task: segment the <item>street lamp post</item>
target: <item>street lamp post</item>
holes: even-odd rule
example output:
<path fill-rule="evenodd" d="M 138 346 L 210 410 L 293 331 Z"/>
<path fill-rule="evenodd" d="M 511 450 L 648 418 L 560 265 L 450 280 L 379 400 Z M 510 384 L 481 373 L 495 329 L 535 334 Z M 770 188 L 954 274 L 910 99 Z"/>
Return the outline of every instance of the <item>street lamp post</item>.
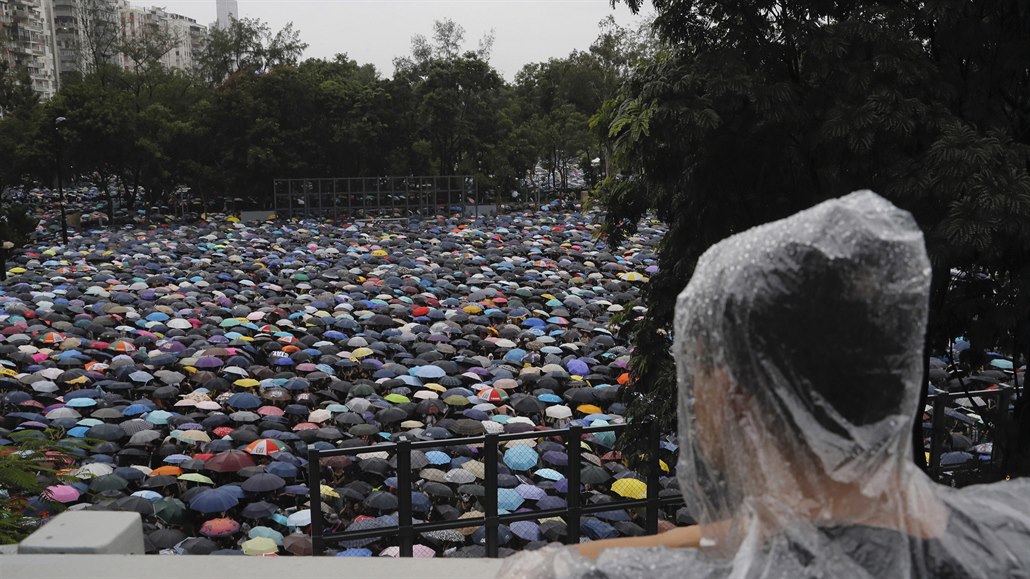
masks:
<path fill-rule="evenodd" d="M 3 241 L 0 245 L 0 281 L 7 281 L 7 261 L 8 253 L 15 245 L 10 241 Z"/>
<path fill-rule="evenodd" d="M 61 223 L 62 240 L 64 244 L 68 244 L 68 233 L 62 175 L 62 157 L 63 141 L 60 129 L 60 125 L 67 120 L 64 116 L 56 118 L 54 127 L 56 138 L 56 167 Z"/>

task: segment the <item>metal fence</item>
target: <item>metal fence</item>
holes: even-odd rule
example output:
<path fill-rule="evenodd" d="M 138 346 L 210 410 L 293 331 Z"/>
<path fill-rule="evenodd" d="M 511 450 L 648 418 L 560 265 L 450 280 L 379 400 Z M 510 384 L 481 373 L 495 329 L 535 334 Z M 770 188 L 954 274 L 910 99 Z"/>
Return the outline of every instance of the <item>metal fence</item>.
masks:
<path fill-rule="evenodd" d="M 353 540 L 375 537 L 397 536 L 401 557 L 411 557 L 416 535 L 423 532 L 485 526 L 485 548 L 487 557 L 498 557 L 498 525 L 519 521 L 553 517 L 562 517 L 567 525 L 566 543 L 577 544 L 580 538 L 580 521 L 584 515 L 621 509 L 642 508 L 646 510 L 644 529 L 649 534 L 657 534 L 659 509 L 684 503 L 682 497 L 660 497 L 659 464 L 660 435 L 654 421 L 641 424 L 623 424 L 588 427 L 573 426 L 569 428 L 519 433 L 487 434 L 483 436 L 420 441 L 410 441 L 332 450 L 310 450 L 308 468 L 313 554 L 324 554 L 326 541 Z M 383 451 L 395 453 L 397 465 L 398 526 L 355 531 L 326 533 L 321 509 L 322 460 L 329 457 Z M 414 522 L 412 503 L 415 475 L 411 466 L 411 451 L 421 449 L 430 449 L 482 443 L 482 457 L 485 467 L 483 480 L 485 492 L 481 502 L 485 512 L 483 517 L 419 523 Z M 498 468 L 500 443 L 553 437 L 561 437 L 568 457 L 567 474 L 568 482 L 567 507 L 518 513 L 499 514 L 498 499 Z M 580 442 L 584 435 L 606 432 L 619 432 L 631 428 L 647 428 L 649 440 L 648 471 L 646 475 L 646 499 L 612 501 L 590 505 L 583 504 L 580 475 L 583 464 Z"/>
<path fill-rule="evenodd" d="M 954 409 L 957 400 L 969 400 L 969 407 L 979 410 L 988 416 L 981 416 L 982 422 L 969 418 L 970 432 L 974 443 L 997 438 L 996 434 L 1001 422 L 1009 419 L 1009 407 L 1016 389 L 1007 385 L 997 389 L 956 392 L 940 392 L 928 397 L 928 403 L 932 408 L 930 426 L 930 445 L 928 465 L 930 477 L 939 482 L 956 482 L 956 477 L 966 484 L 977 482 L 990 482 L 1000 470 L 1003 454 L 997 447 L 992 445 L 992 451 L 987 460 L 977 460 L 964 463 L 942 465 L 942 456 L 945 450 L 947 440 L 951 434 L 946 427 L 946 421 L 950 417 L 957 420 L 961 418 Z"/>
<path fill-rule="evenodd" d="M 645 531 L 649 534 L 657 534 L 659 509 L 683 504 L 682 496 L 660 497 L 659 468 L 660 434 L 654 421 L 641 424 L 623 424 L 588 427 L 573 426 L 569 428 L 435 440 L 409 441 L 321 451 L 313 449 L 308 452 L 308 478 L 312 519 L 311 532 L 314 555 L 324 554 L 326 541 L 352 540 L 393 536 L 398 538 L 400 557 L 411 557 L 416 535 L 424 532 L 485 526 L 487 557 L 498 557 L 498 525 L 524 520 L 561 517 L 567 525 L 566 544 L 579 543 L 581 518 L 586 515 L 620 509 L 645 508 Z M 326 533 L 321 509 L 322 459 L 335 456 L 363 454 L 372 452 L 393 453 L 396 458 L 398 513 L 396 526 L 354 531 Z M 412 450 L 445 448 L 459 445 L 482 445 L 485 492 L 481 502 L 485 512 L 483 517 L 415 523 L 411 499 L 417 477 L 411 466 Z M 568 484 L 567 507 L 518 513 L 498 514 L 498 469 L 500 443 L 541 438 L 561 438 L 568 456 Z M 585 505 L 579 477 L 583 462 L 580 442 L 585 435 L 603 432 L 620 432 L 631 428 L 644 428 L 649 431 L 645 499 L 615 501 Z M 941 393 L 929 397 L 928 402 L 932 407 L 930 441 L 929 474 L 939 482 L 960 473 L 989 477 L 1000 465 L 1001 453 L 994 449 L 988 460 L 955 465 L 941 465 L 941 459 L 949 432 L 946 427 L 948 412 L 958 399 L 979 400 L 987 410 L 1002 409 L 978 427 L 983 439 L 993 438 L 999 421 L 1005 420 L 1014 391 L 1010 386 L 993 390 Z"/>
<path fill-rule="evenodd" d="M 400 217 L 425 216 L 458 212 L 470 213 L 477 208 L 480 201 L 474 177 L 470 175 L 449 175 L 445 176 L 408 176 L 278 179 L 273 182 L 275 210 L 279 218 L 350 219 L 374 217 Z"/>

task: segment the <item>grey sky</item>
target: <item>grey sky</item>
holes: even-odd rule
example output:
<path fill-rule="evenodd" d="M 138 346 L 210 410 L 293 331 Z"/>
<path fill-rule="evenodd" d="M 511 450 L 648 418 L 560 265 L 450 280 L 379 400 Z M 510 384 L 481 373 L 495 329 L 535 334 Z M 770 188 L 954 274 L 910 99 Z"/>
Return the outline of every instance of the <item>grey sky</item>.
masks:
<path fill-rule="evenodd" d="M 238 0 L 241 17 L 261 18 L 275 30 L 292 21 L 309 47 L 304 56 L 330 58 L 338 53 L 345 53 L 360 63 L 373 63 L 385 77 L 393 74 L 392 58 L 410 53 L 410 39 L 415 34 L 431 35 L 433 20 L 451 18 L 465 29 L 466 46 L 473 49 L 483 35 L 493 29 L 496 35 L 491 62 L 509 81 L 524 64 L 568 55 L 573 49 L 585 50 L 597 36 L 598 22 L 611 13 L 621 25 L 634 25 L 640 21 L 622 4 L 613 9 L 607 0 L 498 0 L 476 1 L 394 0 Z M 135 4 L 164 6 L 168 11 L 188 16 L 207 26 L 215 20 L 215 0 L 133 0 Z"/>

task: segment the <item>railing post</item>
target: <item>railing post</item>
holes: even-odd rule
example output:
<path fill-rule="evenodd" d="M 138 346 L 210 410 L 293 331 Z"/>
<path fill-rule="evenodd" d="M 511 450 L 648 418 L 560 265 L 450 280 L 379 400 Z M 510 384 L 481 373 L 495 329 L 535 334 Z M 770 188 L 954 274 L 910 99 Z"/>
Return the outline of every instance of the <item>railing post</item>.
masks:
<path fill-rule="evenodd" d="M 932 396 L 932 409 L 930 443 L 930 453 L 928 469 L 931 476 L 935 481 L 939 480 L 940 474 L 940 462 L 942 453 L 946 406 L 950 399 L 946 394 L 940 393 Z"/>
<path fill-rule="evenodd" d="M 657 534 L 658 528 L 659 495 L 660 485 L 659 481 L 660 465 L 659 461 L 660 435 L 658 422 L 654 417 L 650 417 L 647 422 L 648 432 L 648 456 L 647 491 L 646 498 L 647 502 L 646 511 L 646 533 L 651 534 Z"/>
<path fill-rule="evenodd" d="M 499 546 L 498 541 L 498 486 L 497 482 L 498 472 L 498 434 L 487 434 L 484 443 L 485 477 L 486 487 L 484 501 L 485 510 L 486 552 L 487 557 L 494 558 L 498 557 Z"/>
<path fill-rule="evenodd" d="M 400 557 L 413 557 L 413 542 L 414 536 L 412 524 L 412 486 L 411 481 L 412 473 L 410 456 L 411 444 L 409 440 L 402 440 L 397 443 L 397 461 L 399 516 L 398 524 L 399 528 L 399 545 Z"/>
<path fill-rule="evenodd" d="M 993 443 L 990 463 L 991 467 L 991 482 L 1002 479 L 1003 475 L 1002 469 L 1009 449 L 1006 444 L 998 445 L 999 440 L 1005 440 L 1004 434 L 1007 430 L 1012 418 L 1009 414 L 1009 405 L 1013 397 L 1014 387 L 1002 386 L 998 396 L 998 406 L 992 436 Z"/>
<path fill-rule="evenodd" d="M 580 443 L 582 430 L 582 426 L 574 425 L 569 428 L 565 434 L 567 455 L 569 464 L 568 479 L 568 489 L 567 500 L 568 514 L 565 518 L 567 529 L 567 544 L 578 544 L 580 539 L 581 501 L 580 489 L 581 453 Z"/>
<path fill-rule="evenodd" d="M 321 503 L 321 469 L 318 449 L 311 448 L 308 452 L 308 478 L 311 518 L 312 556 L 323 556 L 325 548 L 323 537 L 324 530 Z"/>

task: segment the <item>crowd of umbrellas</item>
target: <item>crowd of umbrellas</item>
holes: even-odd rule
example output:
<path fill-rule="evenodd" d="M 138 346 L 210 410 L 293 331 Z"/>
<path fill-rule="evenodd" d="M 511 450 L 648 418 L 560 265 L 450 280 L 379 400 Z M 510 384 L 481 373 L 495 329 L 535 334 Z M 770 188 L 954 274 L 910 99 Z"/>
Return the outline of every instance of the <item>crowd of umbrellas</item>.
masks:
<path fill-rule="evenodd" d="M 132 511 L 142 515 L 148 552 L 193 554 L 308 555 L 311 551 L 307 450 L 354 447 L 408 440 L 429 440 L 622 422 L 629 349 L 613 331 L 619 318 L 637 315 L 642 284 L 657 270 L 655 248 L 663 230 L 647 223 L 619 249 L 605 246 L 594 214 L 549 212 L 480 218 L 342 225 L 308 222 L 274 222 L 249 225 L 224 217 L 189 225 L 98 231 L 73 236 L 68 246 L 34 245 L 14 256 L 0 296 L 0 445 L 14 448 L 56 435 L 74 460 L 49 477 L 46 493 L 25 507 L 40 519 L 60 508 Z M 327 531 L 356 530 L 397 525 L 396 456 L 386 451 L 324 458 L 320 491 Z M 484 463 L 479 444 L 411 452 L 411 467 L 418 472 L 411 508 L 419 521 L 482 517 Z M 540 438 L 502 445 L 497 502 L 502 513 L 560 508 L 566 505 L 568 456 L 563 445 L 543 432 Z M 615 433 L 602 432 L 582 440 L 584 496 L 593 503 L 645 496 L 646 485 L 615 448 Z M 469 528 L 420 534 L 415 556 L 482 556 L 485 529 Z M 516 522 L 499 530 L 502 554 L 562 540 L 568 531 L 561 519 Z M 638 513 L 614 510 L 583 518 L 581 533 L 591 539 L 642 534 Z M 332 542 L 330 553 L 340 556 L 398 556 L 398 546 L 388 538 Z M 674 442 L 663 439 L 662 491 L 675 494 Z"/>

